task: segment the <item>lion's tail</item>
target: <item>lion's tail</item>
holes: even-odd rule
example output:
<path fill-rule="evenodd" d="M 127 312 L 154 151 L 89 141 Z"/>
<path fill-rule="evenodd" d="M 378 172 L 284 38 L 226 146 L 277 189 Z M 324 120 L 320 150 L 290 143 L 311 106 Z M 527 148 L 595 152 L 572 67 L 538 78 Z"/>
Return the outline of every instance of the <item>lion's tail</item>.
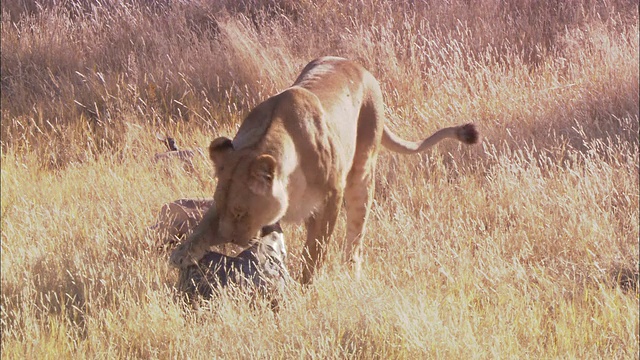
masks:
<path fill-rule="evenodd" d="M 405 154 L 413 154 L 423 152 L 429 149 L 440 141 L 448 138 L 455 139 L 467 144 L 474 144 L 478 142 L 479 138 L 479 133 L 473 123 L 469 123 L 464 125 L 444 128 L 439 130 L 424 140 L 415 142 L 408 141 L 401 138 L 390 130 L 385 125 L 382 140 L 382 145 L 388 149 L 395 152 Z"/>

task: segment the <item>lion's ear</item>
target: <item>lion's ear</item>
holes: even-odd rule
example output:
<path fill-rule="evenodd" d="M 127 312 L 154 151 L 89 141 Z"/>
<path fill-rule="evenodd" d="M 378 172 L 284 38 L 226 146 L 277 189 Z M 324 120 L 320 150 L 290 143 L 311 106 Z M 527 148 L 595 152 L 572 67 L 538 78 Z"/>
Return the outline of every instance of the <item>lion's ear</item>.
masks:
<path fill-rule="evenodd" d="M 210 143 L 209 148 L 209 155 L 212 161 L 214 162 L 216 169 L 220 169 L 222 166 L 226 155 L 233 151 L 233 146 L 232 141 L 228 138 L 224 137 L 220 137 L 215 139 Z"/>
<path fill-rule="evenodd" d="M 270 155 L 265 154 L 256 158 L 251 165 L 249 177 L 249 187 L 255 194 L 265 195 L 271 192 L 277 164 L 275 159 Z"/>

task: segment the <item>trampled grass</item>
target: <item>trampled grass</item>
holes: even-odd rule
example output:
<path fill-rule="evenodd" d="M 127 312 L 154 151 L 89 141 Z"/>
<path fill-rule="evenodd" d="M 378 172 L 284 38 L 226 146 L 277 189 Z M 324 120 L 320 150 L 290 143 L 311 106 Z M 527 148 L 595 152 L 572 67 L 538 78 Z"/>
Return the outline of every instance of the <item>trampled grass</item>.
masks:
<path fill-rule="evenodd" d="M 635 2 L 492 1 L 432 3 L 373 0 L 346 2 L 277 1 L 155 2 L 68 1 L 56 2 L 2 1 L 1 240 L 1 357 L 6 358 L 571 358 L 637 358 L 639 354 L 638 266 L 639 204 L 638 8 Z M 363 280 L 352 281 L 339 251 L 346 224 L 341 214 L 326 262 L 311 288 L 292 288 L 277 317 L 263 303 L 253 308 L 228 293 L 196 310 L 181 304 L 172 288 L 178 276 L 145 233 L 163 203 L 183 197 L 210 197 L 216 184 L 209 160 L 197 156 L 193 176 L 170 164 L 153 164 L 153 154 L 163 150 L 154 133 L 172 134 L 183 147 L 205 147 L 217 134 L 232 135 L 249 108 L 290 84 L 307 61 L 322 55 L 338 55 L 360 60 L 383 85 L 389 125 L 405 138 L 416 139 L 442 127 L 474 120 L 483 134 L 482 144 L 470 148 L 447 142 L 429 154 L 405 157 L 381 151 L 374 204 L 366 238 Z M 301 225 L 285 225 L 291 273 L 299 273 L 304 233 Z"/>

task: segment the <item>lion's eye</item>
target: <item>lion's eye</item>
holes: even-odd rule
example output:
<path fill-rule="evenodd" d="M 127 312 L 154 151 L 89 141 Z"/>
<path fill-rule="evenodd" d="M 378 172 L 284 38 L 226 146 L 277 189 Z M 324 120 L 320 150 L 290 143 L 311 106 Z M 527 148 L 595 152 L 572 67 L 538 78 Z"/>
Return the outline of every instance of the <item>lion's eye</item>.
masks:
<path fill-rule="evenodd" d="M 242 209 L 235 209 L 232 214 L 235 220 L 239 220 L 245 217 L 246 215 L 246 211 Z"/>

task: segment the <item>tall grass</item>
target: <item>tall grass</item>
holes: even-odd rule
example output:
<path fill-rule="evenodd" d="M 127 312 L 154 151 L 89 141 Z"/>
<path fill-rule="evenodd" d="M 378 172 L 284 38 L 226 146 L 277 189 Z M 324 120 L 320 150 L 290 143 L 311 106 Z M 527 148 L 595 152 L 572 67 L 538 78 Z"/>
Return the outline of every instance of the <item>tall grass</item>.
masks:
<path fill-rule="evenodd" d="M 639 177 L 638 7 L 631 1 L 484 1 L 480 2 L 314 1 L 41 1 L 11 0 L 2 2 L 1 53 L 1 298 L 2 353 L 5 358 L 77 357 L 136 358 L 301 358 L 638 358 Z M 340 218 L 325 266 L 310 289 L 293 288 L 277 317 L 264 306 L 253 309 L 228 293 L 195 311 L 180 304 L 172 288 L 177 276 L 145 232 L 163 203 L 182 197 L 210 196 L 215 185 L 208 159 L 196 158 L 196 176 L 150 160 L 162 147 L 153 136 L 158 132 L 171 134 L 184 146 L 205 146 L 218 134 L 233 135 L 243 116 L 255 105 L 289 85 L 307 61 L 326 54 L 358 59 L 383 85 L 389 125 L 405 138 L 416 139 L 443 126 L 474 120 L 483 133 L 483 144 L 471 148 L 446 143 L 430 154 L 408 157 L 382 152 L 379 162 L 376 195 L 365 244 L 365 277 L 353 282 L 340 259 L 346 219 Z M 291 272 L 299 272 L 304 232 L 300 225 L 285 226 Z"/>

